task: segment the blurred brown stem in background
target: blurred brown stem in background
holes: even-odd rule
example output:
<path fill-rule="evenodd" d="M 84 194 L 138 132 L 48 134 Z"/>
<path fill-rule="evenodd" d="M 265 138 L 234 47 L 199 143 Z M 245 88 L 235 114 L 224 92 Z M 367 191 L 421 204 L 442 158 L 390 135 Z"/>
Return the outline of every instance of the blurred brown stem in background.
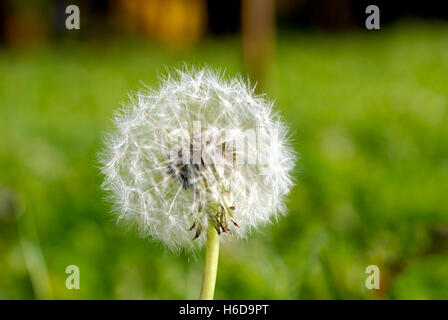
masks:
<path fill-rule="evenodd" d="M 275 40 L 275 8 L 273 0 L 242 0 L 242 29 L 243 51 L 244 67 L 252 82 L 257 83 L 257 89 L 259 92 L 267 87 L 268 68 L 273 57 Z"/>

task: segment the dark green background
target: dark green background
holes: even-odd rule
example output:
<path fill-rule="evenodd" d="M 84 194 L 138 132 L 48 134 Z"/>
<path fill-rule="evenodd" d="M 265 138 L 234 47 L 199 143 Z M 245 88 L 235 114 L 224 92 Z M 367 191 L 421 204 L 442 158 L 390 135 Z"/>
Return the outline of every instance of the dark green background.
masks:
<path fill-rule="evenodd" d="M 283 33 L 279 39 L 266 90 L 294 132 L 295 145 L 301 156 L 295 173 L 298 181 L 289 198 L 289 213 L 276 224 L 264 228 L 244 241 L 223 243 L 215 297 L 219 299 L 414 298 L 448 298 L 448 24 L 402 23 L 372 32 L 352 32 L 336 35 L 313 33 Z M 25 51 L 2 48 L 0 54 L 0 298 L 114 299 L 129 298 L 164 299 L 198 298 L 202 271 L 202 255 L 173 254 L 157 243 L 138 237 L 137 233 L 115 223 L 101 188 L 97 160 L 104 131 L 112 129 L 110 120 L 120 103 L 127 101 L 127 94 L 142 87 L 141 83 L 157 85 L 157 75 L 167 67 L 189 65 L 225 68 L 230 76 L 242 71 L 239 39 L 208 40 L 189 53 L 173 53 L 157 47 L 130 40 L 109 42 L 67 43 Z M 81 289 L 69 291 L 65 286 L 65 267 L 72 264 L 79 265 L 81 274 Z M 378 265 L 381 271 L 381 290 L 367 290 L 365 268 L 371 264 Z"/>

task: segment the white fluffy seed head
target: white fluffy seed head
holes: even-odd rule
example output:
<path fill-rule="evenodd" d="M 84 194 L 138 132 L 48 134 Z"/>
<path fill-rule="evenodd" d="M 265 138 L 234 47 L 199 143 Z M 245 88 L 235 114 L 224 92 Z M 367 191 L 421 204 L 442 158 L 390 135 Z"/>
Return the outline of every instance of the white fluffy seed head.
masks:
<path fill-rule="evenodd" d="M 219 73 L 206 69 L 177 71 L 163 80 L 158 90 L 146 89 L 139 92 L 115 118 L 116 131 L 107 137 L 106 146 L 101 156 L 102 170 L 105 177 L 103 186 L 112 196 L 119 219 L 136 222 L 143 236 L 148 236 L 161 241 L 172 249 L 185 248 L 189 249 L 204 245 L 206 230 L 212 226 L 224 238 L 230 235 L 243 236 L 251 229 L 273 220 L 285 211 L 285 198 L 293 184 L 291 174 L 295 161 L 294 151 L 288 144 L 287 129 L 272 110 L 272 103 L 257 94 L 240 78 L 227 80 Z"/>

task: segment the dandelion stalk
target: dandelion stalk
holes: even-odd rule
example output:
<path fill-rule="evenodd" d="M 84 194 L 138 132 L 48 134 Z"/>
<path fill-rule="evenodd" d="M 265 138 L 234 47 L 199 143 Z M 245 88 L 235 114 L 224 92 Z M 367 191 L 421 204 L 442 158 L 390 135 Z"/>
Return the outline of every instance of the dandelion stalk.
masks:
<path fill-rule="evenodd" d="M 207 235 L 207 239 L 205 253 L 204 271 L 201 290 L 200 296 L 200 300 L 213 300 L 214 293 L 217 273 L 219 256 L 219 241 L 220 237 L 214 227 L 210 227 Z"/>

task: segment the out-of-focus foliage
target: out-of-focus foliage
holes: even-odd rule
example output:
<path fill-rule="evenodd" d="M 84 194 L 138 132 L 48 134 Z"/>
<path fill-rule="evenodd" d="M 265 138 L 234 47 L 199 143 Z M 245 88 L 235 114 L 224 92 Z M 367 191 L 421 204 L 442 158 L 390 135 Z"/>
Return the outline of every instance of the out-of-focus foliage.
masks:
<path fill-rule="evenodd" d="M 233 241 L 222 246 L 215 298 L 295 299 L 314 298 L 448 298 L 448 24 L 428 26 L 404 24 L 381 31 L 336 35 L 291 33 L 279 36 L 276 57 L 268 83 L 269 96 L 275 98 L 277 108 L 294 130 L 293 138 L 302 158 L 297 168 L 298 184 L 289 198 L 290 214 L 243 241 Z M 0 255 L 0 298 L 116 299 L 121 298 L 169 299 L 197 298 L 201 281 L 202 255 L 173 254 L 154 242 L 139 238 L 137 233 L 115 223 L 101 189 L 96 160 L 104 131 L 112 129 L 110 119 L 120 103 L 127 100 L 127 93 L 145 84 L 154 85 L 165 66 L 180 66 L 181 62 L 225 68 L 230 76 L 241 70 L 238 39 L 206 42 L 189 54 L 173 54 L 156 47 L 126 41 L 111 43 L 67 44 L 25 52 L 2 49 L 0 53 Z M 65 268 L 73 263 L 81 268 L 81 290 L 67 290 Z M 379 265 L 381 272 L 381 290 L 367 290 L 365 268 L 371 264 Z"/>

